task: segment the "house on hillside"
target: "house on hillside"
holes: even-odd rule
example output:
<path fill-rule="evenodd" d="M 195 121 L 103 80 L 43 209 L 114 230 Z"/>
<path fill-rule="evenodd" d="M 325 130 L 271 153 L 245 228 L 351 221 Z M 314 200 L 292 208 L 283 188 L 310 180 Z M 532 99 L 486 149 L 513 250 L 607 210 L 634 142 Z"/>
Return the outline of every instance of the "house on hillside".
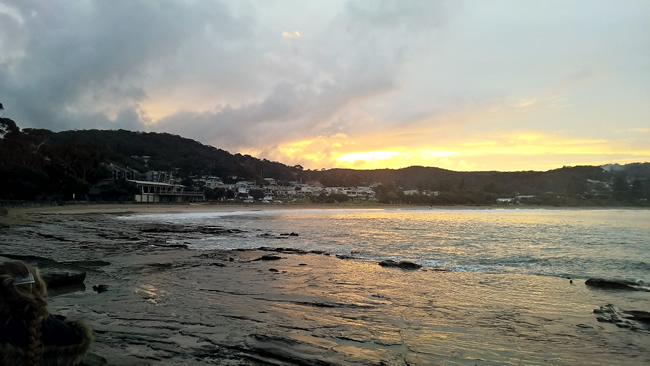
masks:
<path fill-rule="evenodd" d="M 165 183 L 134 180 L 127 180 L 130 182 L 136 184 L 141 193 L 135 195 L 136 202 L 150 203 L 167 202 L 171 203 L 178 202 L 190 202 L 205 201 L 205 194 L 201 191 L 186 191 L 185 186 L 181 185 Z"/>
<path fill-rule="evenodd" d="M 111 163 L 106 166 L 112 171 L 112 175 L 114 180 L 121 179 L 137 179 L 140 174 L 137 170 L 127 167 L 125 168 L 115 164 Z"/>

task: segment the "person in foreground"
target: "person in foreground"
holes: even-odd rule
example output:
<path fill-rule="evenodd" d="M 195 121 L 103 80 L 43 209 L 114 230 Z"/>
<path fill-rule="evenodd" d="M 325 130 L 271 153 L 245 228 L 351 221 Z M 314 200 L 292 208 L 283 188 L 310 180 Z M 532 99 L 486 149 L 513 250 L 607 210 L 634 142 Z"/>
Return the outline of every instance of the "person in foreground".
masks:
<path fill-rule="evenodd" d="M 46 285 L 40 277 L 36 268 L 21 261 L 9 261 L 0 264 L 0 365 L 12 366 L 17 365 L 77 365 L 81 364 L 91 345 L 93 339 L 91 330 L 81 322 L 65 320 L 65 317 L 49 314 L 45 298 L 47 294 Z"/>

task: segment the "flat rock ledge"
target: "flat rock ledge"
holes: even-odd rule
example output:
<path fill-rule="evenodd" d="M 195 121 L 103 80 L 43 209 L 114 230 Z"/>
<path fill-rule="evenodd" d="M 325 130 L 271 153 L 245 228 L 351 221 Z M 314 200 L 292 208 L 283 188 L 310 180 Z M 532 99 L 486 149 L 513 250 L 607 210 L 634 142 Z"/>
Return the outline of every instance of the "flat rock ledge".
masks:
<path fill-rule="evenodd" d="M 61 263 L 48 258 L 33 256 L 28 256 L 5 254 L 0 254 L 0 262 L 15 260 L 19 260 L 35 266 L 39 268 L 39 272 L 41 277 L 49 289 L 57 289 L 67 287 L 74 287 L 83 286 L 86 276 L 86 269 L 75 264 Z"/>

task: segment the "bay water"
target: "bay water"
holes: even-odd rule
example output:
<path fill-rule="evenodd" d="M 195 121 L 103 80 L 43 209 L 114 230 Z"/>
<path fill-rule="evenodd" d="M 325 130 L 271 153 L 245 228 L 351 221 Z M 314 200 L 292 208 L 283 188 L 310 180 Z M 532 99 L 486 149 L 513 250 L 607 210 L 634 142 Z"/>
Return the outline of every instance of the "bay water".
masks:
<path fill-rule="evenodd" d="M 611 322 L 625 317 L 624 311 L 649 311 L 650 251 L 650 210 L 615 209 L 475 209 L 453 208 L 412 209 L 315 209 L 267 207 L 260 211 L 196 212 L 119 216 L 117 222 L 138 227 L 149 223 L 191 228 L 216 227 L 230 230 L 228 235 L 186 235 L 174 240 L 195 251 L 218 249 L 292 248 L 331 255 L 322 261 L 315 256 L 283 256 L 269 282 L 269 271 L 251 271 L 251 275 L 264 280 L 264 294 L 257 293 L 250 279 L 240 280 L 236 286 L 256 295 L 231 299 L 228 284 L 210 280 L 211 271 L 182 275 L 222 292 L 216 297 L 197 292 L 196 304 L 212 301 L 224 314 L 246 319 L 252 315 L 275 337 L 254 341 L 267 352 L 300 354 L 308 360 L 317 356 L 331 364 L 490 365 L 647 365 L 650 361 L 650 327 L 640 322 Z M 592 277 L 633 281 L 641 291 L 602 290 L 584 285 L 584 279 Z M 412 261 L 423 266 L 423 271 L 405 271 L 377 266 L 378 260 Z M 601 319 L 602 310 L 617 309 L 609 320 Z"/>
<path fill-rule="evenodd" d="M 210 225 L 243 231 L 233 236 L 217 236 L 185 241 L 191 249 L 250 249 L 265 246 L 324 251 L 333 254 L 351 256 L 363 261 L 402 260 L 414 262 L 428 268 L 438 268 L 457 272 L 519 273 L 583 279 L 593 277 L 633 281 L 642 286 L 650 281 L 650 210 L 538 209 L 269 209 L 253 211 L 159 214 L 124 216 L 119 219 L 179 224 Z M 291 240 L 270 240 L 288 232 L 299 235 L 285 238 Z"/>

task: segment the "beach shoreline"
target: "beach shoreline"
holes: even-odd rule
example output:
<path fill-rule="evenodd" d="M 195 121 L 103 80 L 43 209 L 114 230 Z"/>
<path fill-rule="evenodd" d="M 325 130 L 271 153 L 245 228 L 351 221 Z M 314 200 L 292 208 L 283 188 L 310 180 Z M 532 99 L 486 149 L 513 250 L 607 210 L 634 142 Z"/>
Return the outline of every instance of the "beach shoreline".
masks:
<path fill-rule="evenodd" d="M 504 363 L 539 365 L 599 364 L 603 362 L 626 365 L 644 364 L 650 360 L 642 345 L 650 339 L 648 331 L 624 329 L 598 320 L 594 310 L 610 303 L 623 309 L 641 310 L 647 299 L 647 293 L 619 293 L 589 289 L 582 280 L 571 283 L 565 278 L 524 274 L 455 272 L 428 268 L 409 270 L 382 267 L 376 262 L 322 252 L 282 249 L 282 242 L 269 237 L 269 247 L 234 250 L 189 250 L 186 239 L 199 240 L 209 235 L 236 235 L 236 227 L 219 228 L 217 220 L 205 235 L 195 226 L 156 224 L 138 220 L 116 220 L 116 216 L 139 214 L 254 211 L 286 209 L 344 209 L 339 205 L 226 206 L 218 205 L 128 205 L 72 205 L 11 210 L 8 214 L 26 218 L 27 226 L 16 225 L 4 228 L 0 253 L 47 257 L 85 267 L 87 274 L 83 287 L 55 292 L 49 301 L 52 312 L 85 321 L 95 332 L 96 342 L 91 352 L 110 365 L 294 365 L 298 364 L 365 365 L 493 364 Z M 109 290 L 100 293 L 91 288 L 102 284 Z M 300 227 L 286 227 L 300 234 Z M 387 206 L 396 209 L 415 208 Z"/>
<path fill-rule="evenodd" d="M 521 209 L 532 210 L 536 209 L 547 210 L 642 210 L 646 208 L 632 207 L 558 207 L 536 206 L 505 206 L 501 205 L 483 206 L 468 206 L 464 205 L 436 206 L 408 204 L 373 204 L 375 205 L 345 203 L 341 204 L 307 203 L 264 204 L 216 203 L 173 203 L 169 204 L 161 203 L 100 203 L 82 203 L 77 202 L 70 204 L 34 206 L 15 206 L 5 207 L 7 214 L 0 216 L 0 227 L 6 227 L 16 225 L 25 225 L 39 221 L 32 216 L 37 214 L 150 214 L 204 212 L 233 212 L 256 211 L 289 210 L 423 210 L 427 209 L 440 210 L 516 210 Z"/>

